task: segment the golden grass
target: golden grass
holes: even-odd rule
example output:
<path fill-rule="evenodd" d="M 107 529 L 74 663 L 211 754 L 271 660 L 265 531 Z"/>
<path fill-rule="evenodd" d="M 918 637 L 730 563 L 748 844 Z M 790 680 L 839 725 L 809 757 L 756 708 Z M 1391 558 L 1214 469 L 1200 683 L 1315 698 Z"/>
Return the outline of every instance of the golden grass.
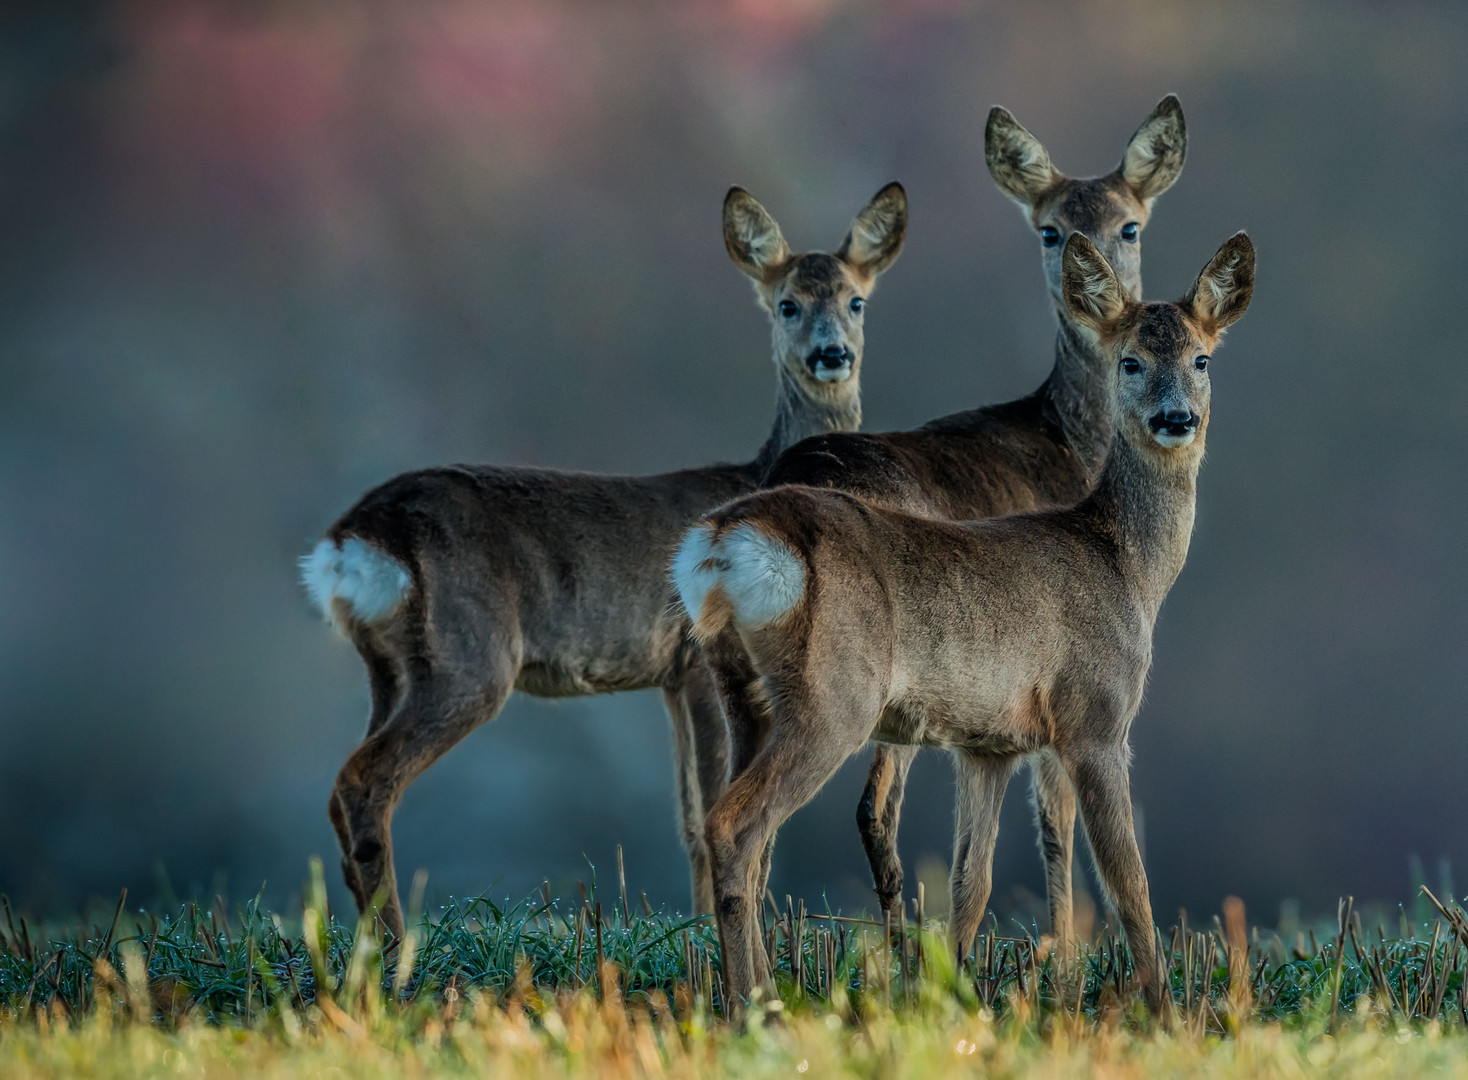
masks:
<path fill-rule="evenodd" d="M 967 1010 L 954 1000 L 935 997 L 922 1008 L 900 1013 L 882 1009 L 855 1016 L 822 1007 L 776 1017 L 756 1011 L 746 1031 L 697 1019 L 679 1024 L 668 1010 L 598 1002 L 593 993 L 581 992 L 550 1001 L 498 1002 L 486 993 L 447 1001 L 438 1009 L 397 1016 L 331 1016 L 313 1006 L 298 1013 L 282 1013 L 252 1029 L 189 1022 L 172 1031 L 131 1018 L 125 1001 L 103 999 L 85 1021 L 68 1026 L 62 1010 L 25 1019 L 0 1017 L 0 1075 L 9 1080 L 73 1077 L 435 1077 L 439 1076 L 568 1077 L 785 1077 L 847 1075 L 866 1078 L 1027 1077 L 1127 1080 L 1176 1076 L 1291 1078 L 1316 1075 L 1355 1078 L 1406 1076 L 1468 1077 L 1468 1038 L 1433 1025 L 1401 1025 L 1365 1005 L 1331 1038 L 1320 1025 L 1246 1025 L 1230 1037 L 1161 1032 L 1116 1019 L 1098 1024 L 1037 1024 L 1022 1015 L 997 1019 L 987 1009 Z"/>

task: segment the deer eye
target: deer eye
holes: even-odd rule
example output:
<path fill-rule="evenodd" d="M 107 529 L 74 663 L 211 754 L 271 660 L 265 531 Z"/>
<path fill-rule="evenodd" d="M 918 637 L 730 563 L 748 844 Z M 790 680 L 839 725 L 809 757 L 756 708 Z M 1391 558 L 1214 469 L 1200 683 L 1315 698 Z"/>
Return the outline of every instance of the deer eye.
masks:
<path fill-rule="evenodd" d="M 857 297 L 850 300 L 850 308 L 853 313 L 860 314 L 864 311 L 865 303 L 865 298 Z"/>
<path fill-rule="evenodd" d="M 1194 362 L 1195 368 L 1199 371 L 1204 371 L 1208 368 L 1209 357 L 1205 355 L 1196 358 Z"/>
<path fill-rule="evenodd" d="M 799 308 L 797 304 L 789 300 L 784 300 L 779 303 L 779 311 L 782 316 L 786 318 L 795 318 L 799 313 Z"/>
<path fill-rule="evenodd" d="M 1125 242 L 1133 243 L 1137 241 L 1139 233 L 1139 227 L 1137 223 L 1133 222 L 1129 222 L 1124 225 L 1121 230 L 1121 237 Z"/>
<path fill-rule="evenodd" d="M 1121 360 L 1120 365 L 1122 371 L 1128 374 L 1134 374 L 1140 371 L 1142 366 L 1138 359 L 1131 357 L 1126 357 Z"/>
<path fill-rule="evenodd" d="M 1061 235 L 1059 230 L 1052 226 L 1042 226 L 1039 231 L 1044 247 L 1053 247 L 1058 245 L 1061 240 Z"/>

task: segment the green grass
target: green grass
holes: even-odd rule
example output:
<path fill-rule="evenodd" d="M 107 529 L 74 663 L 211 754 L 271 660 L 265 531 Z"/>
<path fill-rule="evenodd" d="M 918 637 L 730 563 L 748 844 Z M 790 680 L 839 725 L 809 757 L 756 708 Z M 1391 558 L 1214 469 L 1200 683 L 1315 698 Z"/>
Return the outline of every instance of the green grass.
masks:
<path fill-rule="evenodd" d="M 0 914 L 0 1076 L 174 1074 L 283 1076 L 334 1069 L 357 1074 L 662 1075 L 847 1071 L 859 1076 L 941 1075 L 982 1065 L 994 1075 L 1156 1075 L 1193 1070 L 1232 1075 L 1295 1075 L 1319 1065 L 1341 1075 L 1389 1075 L 1399 1065 L 1468 1077 L 1468 1009 L 1463 974 L 1468 918 L 1453 904 L 1415 934 L 1366 933 L 1355 913 L 1343 910 L 1333 931 L 1286 944 L 1273 934 L 1246 933 L 1240 908 L 1200 931 L 1178 926 L 1162 936 L 1174 1005 L 1165 1018 L 1147 1015 L 1133 991 L 1128 950 L 1109 935 L 1083 948 L 1074 964 L 1060 965 L 1043 939 L 987 933 L 961 971 L 949 960 L 938 922 L 891 938 L 877 925 L 794 909 L 767 913 L 767 946 L 775 959 L 780 999 L 756 1004 L 744 1029 L 725 1024 L 715 933 L 706 921 L 629 910 L 625 897 L 602 905 L 594 895 L 567 905 L 539 896 L 508 907 L 483 898 L 456 903 L 433 918 L 417 917 L 405 942 L 383 949 L 374 933 L 329 919 L 318 865 L 306 907 L 287 923 L 251 902 L 231 915 L 193 905 L 163 918 L 119 915 L 87 930 L 41 932 L 6 908 Z"/>

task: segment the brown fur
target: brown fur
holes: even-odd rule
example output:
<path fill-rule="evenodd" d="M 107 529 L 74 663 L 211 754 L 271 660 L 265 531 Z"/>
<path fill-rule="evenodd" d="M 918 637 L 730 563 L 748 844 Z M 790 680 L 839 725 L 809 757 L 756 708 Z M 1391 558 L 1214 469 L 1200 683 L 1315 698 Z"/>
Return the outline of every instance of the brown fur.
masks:
<path fill-rule="evenodd" d="M 746 192 L 734 188 L 724 202 L 724 236 L 732 258 L 754 281 L 761 304 L 770 312 L 779 397 L 772 433 L 755 460 L 638 478 L 524 468 L 457 466 L 407 473 L 368 493 L 327 532 L 333 543 L 354 537 L 398 561 L 411 576 L 411 590 L 399 609 L 373 624 L 347 618 L 344 628 L 367 664 L 373 704 L 366 737 L 340 771 L 328 808 L 343 851 L 343 872 L 361 910 L 380 902 L 380 917 L 394 934 L 404 930 L 392 858 L 390 820 L 401 794 L 416 777 L 470 731 L 496 715 L 513 689 L 542 696 L 580 695 L 652 687 L 662 688 L 674 727 L 680 811 L 698 910 L 709 910 L 712 895 L 704 843 L 703 812 L 723 788 L 727 767 L 726 733 L 716 694 L 668 592 L 665 567 L 678 537 L 703 511 L 757 487 L 770 462 L 800 437 L 859 426 L 862 319 L 850 302 L 867 294 L 900 251 L 906 227 L 906 196 L 899 184 L 890 184 L 859 215 L 838 254 L 792 255 L 774 219 Z M 811 351 L 831 342 L 841 347 L 849 372 L 845 381 L 820 381 Z M 799 309 L 793 317 L 779 312 L 787 300 Z"/>
<path fill-rule="evenodd" d="M 846 491 L 891 508 L 934 518 L 966 520 L 1076 502 L 1091 489 L 1110 441 L 1110 363 L 1069 314 L 1061 297 L 1060 247 L 1042 247 L 1042 267 L 1060 319 L 1054 368 L 1041 389 L 1017 401 L 949 415 L 911 431 L 876 434 L 835 434 L 808 439 L 783 454 L 770 472 L 768 484 L 795 483 Z M 1002 107 L 991 110 L 985 137 L 986 160 L 997 186 L 1021 203 L 1032 226 L 1085 235 L 1107 256 L 1127 290 L 1140 295 L 1140 243 L 1123 240 L 1122 229 L 1129 222 L 1146 227 L 1153 201 L 1179 176 L 1185 154 L 1186 131 L 1177 98 L 1165 97 L 1132 137 L 1118 169 L 1097 179 L 1072 179 L 1056 170 L 1043 146 Z M 881 905 L 895 914 L 900 904 L 903 877 L 896 841 L 905 781 L 915 749 L 878 747 L 857 817 Z M 1045 862 L 1053 933 L 1064 943 L 1071 937 L 1071 879 L 1074 797 L 1057 769 L 1040 762 L 1033 769 L 1034 802 Z M 743 769 L 760 738 L 760 717 L 747 703 L 752 674 L 738 642 L 726 636 L 707 647 L 731 723 L 733 770 Z"/>
<path fill-rule="evenodd" d="M 1113 442 L 1094 492 L 1074 506 L 972 522 L 946 522 L 894 511 L 843 493 L 790 485 L 749 496 L 705 517 L 706 566 L 731 596 L 771 577 L 765 563 L 736 565 L 729 539 L 739 528 L 777 539 L 787 565 L 805 568 L 798 593 L 783 612 L 748 620 L 731 604 L 732 624 L 772 705 L 767 732 L 752 760 L 709 813 L 707 827 L 727 988 L 742 996 L 769 977 L 757 919 L 763 861 L 776 829 L 869 739 L 948 748 L 960 772 L 952 875 L 952 941 L 960 961 L 967 955 L 987 903 L 998 810 L 1017 757 L 1048 749 L 1042 768 L 1059 767 L 1079 802 L 1097 868 L 1124 927 L 1140 979 L 1154 1005 L 1159 998 L 1148 887 L 1133 829 L 1129 791 L 1129 733 L 1149 668 L 1155 617 L 1187 554 L 1209 413 L 1210 375 L 1198 365 L 1247 306 L 1253 287 L 1253 247 L 1240 233 L 1210 261 L 1187 299 L 1176 304 L 1136 303 L 1088 239 L 1073 234 L 1064 250 L 1065 297 L 1076 320 L 1096 335 L 1102 353 L 1121 368 L 1113 395 Z"/>

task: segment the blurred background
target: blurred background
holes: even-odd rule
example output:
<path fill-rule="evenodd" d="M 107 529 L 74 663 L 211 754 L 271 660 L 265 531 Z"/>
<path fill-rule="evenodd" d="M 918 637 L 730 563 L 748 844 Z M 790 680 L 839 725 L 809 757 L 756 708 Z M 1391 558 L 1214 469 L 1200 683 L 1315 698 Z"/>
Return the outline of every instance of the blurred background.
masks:
<path fill-rule="evenodd" d="M 367 716 L 359 658 L 305 606 L 294 562 L 364 489 L 404 469 L 485 460 L 636 473 L 753 455 L 773 415 L 767 322 L 722 247 L 718 208 L 731 182 L 757 194 L 797 249 L 834 247 L 867 197 L 895 176 L 913 202 L 908 247 L 870 304 L 864 377 L 867 429 L 888 429 L 1031 392 L 1049 371 L 1055 330 L 1031 229 L 987 178 L 981 132 L 990 105 L 1006 104 L 1073 176 L 1106 172 L 1161 95 L 1180 93 L 1190 133 L 1188 165 L 1143 238 L 1149 295 L 1179 296 L 1225 236 L 1247 227 L 1261 252 L 1257 298 L 1214 365 L 1214 417 L 1191 558 L 1161 617 L 1149 695 L 1134 728 L 1135 784 L 1158 919 L 1239 894 L 1267 922 L 1285 897 L 1322 912 L 1343 894 L 1397 901 L 1409 895 L 1412 858 L 1468 868 L 1468 749 L 1462 439 L 1468 432 L 1468 364 L 1461 333 L 1468 130 L 1468 10 L 1460 5 L 1289 0 L 1225 5 L 728 0 L 652 3 L 444 0 L 376 4 L 164 2 L 7 5 L 0 30 L 0 890 L 36 913 L 72 911 L 125 885 L 145 904 L 206 890 L 287 903 L 317 853 L 342 904 L 326 795 Z M 550 702 L 517 697 L 409 790 L 396 821 L 400 875 L 428 868 L 430 895 L 509 894 L 615 874 L 615 844 L 624 844 L 630 885 L 661 905 L 686 906 L 686 872 L 674 825 L 670 743 L 659 694 Z M 853 815 L 868 759 L 863 754 L 781 832 L 773 888 L 855 910 L 871 897 Z M 933 753 L 915 771 L 901 832 L 905 862 L 937 902 L 952 830 L 948 763 Z M 1044 889 L 1022 779 L 1015 780 L 1000 834 L 995 906 L 1024 916 Z"/>

